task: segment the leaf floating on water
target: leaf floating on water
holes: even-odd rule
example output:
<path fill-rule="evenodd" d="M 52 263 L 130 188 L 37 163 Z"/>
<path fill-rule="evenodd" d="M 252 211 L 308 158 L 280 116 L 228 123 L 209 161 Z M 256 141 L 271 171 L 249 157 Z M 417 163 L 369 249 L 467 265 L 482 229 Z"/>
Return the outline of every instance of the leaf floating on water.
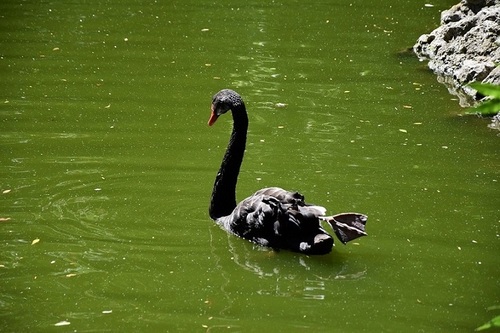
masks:
<path fill-rule="evenodd" d="M 56 326 L 65 326 L 70 325 L 70 322 L 68 321 L 61 321 L 53 325 Z"/>
<path fill-rule="evenodd" d="M 34 245 L 40 242 L 40 239 L 36 238 L 38 239 L 34 239 L 31 244 L 32 245 Z"/>

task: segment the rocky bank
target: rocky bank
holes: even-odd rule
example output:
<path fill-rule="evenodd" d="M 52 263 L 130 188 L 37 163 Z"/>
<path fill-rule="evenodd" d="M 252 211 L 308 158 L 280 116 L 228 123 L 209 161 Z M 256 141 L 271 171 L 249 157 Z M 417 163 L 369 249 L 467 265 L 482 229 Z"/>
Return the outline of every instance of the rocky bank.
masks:
<path fill-rule="evenodd" d="M 477 95 L 475 90 L 464 85 L 474 81 L 487 82 L 500 85 L 500 33 L 500 0 L 463 0 L 448 10 L 443 11 L 441 15 L 441 25 L 433 31 L 420 37 L 412 49 L 421 60 L 428 60 L 428 65 L 431 70 L 438 75 L 438 81 L 446 85 L 450 92 L 459 97 L 460 105 L 465 107 L 474 105 L 477 99 L 483 97 Z"/>

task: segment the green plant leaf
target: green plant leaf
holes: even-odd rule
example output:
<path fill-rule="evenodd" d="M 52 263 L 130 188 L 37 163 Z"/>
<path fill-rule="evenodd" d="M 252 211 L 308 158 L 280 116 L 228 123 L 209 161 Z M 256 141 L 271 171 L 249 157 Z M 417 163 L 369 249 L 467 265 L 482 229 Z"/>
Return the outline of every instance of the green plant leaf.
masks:
<path fill-rule="evenodd" d="M 475 331 L 480 331 L 494 327 L 500 327 L 500 316 L 497 316 L 490 321 L 486 323 L 475 329 Z"/>
<path fill-rule="evenodd" d="M 495 98 L 500 98 L 500 85 L 496 85 L 488 83 L 487 83 L 474 82 L 469 84 L 470 87 L 476 90 L 480 93 L 485 96 L 489 96 Z"/>
<path fill-rule="evenodd" d="M 485 330 L 492 327 L 491 323 L 489 322 L 487 323 L 486 323 L 475 329 L 475 331 L 480 331 Z"/>
<path fill-rule="evenodd" d="M 484 116 L 493 116 L 500 112 L 500 99 L 491 99 L 493 100 L 488 100 L 480 104 L 466 112 L 468 114 L 480 114 Z"/>

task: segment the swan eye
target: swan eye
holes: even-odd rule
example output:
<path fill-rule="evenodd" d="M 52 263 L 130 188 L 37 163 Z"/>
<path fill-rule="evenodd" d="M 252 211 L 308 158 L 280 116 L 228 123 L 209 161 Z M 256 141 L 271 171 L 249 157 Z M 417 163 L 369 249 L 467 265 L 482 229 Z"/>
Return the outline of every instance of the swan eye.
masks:
<path fill-rule="evenodd" d="M 213 110 L 217 116 L 219 116 L 226 113 L 230 108 L 230 107 L 227 103 L 220 101 L 215 101 L 213 105 Z"/>
<path fill-rule="evenodd" d="M 312 247 L 306 242 L 301 242 L 299 245 L 300 252 L 301 251 L 303 252 L 308 250 Z"/>

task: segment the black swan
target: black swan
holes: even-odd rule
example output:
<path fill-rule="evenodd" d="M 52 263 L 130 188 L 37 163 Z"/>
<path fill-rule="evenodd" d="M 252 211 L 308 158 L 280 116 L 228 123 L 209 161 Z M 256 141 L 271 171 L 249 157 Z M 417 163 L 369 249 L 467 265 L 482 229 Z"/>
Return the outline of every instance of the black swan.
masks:
<path fill-rule="evenodd" d="M 285 249 L 306 254 L 326 254 L 330 252 L 334 244 L 334 240 L 321 226 L 320 220 L 328 222 L 341 242 L 345 243 L 358 237 L 366 235 L 365 230 L 367 215 L 355 213 L 345 213 L 332 216 L 325 216 L 326 211 L 324 207 L 306 204 L 303 196 L 297 192 L 290 192 L 277 187 L 265 188 L 258 191 L 238 204 L 236 202 L 236 188 L 237 180 L 245 150 L 248 124 L 248 117 L 244 102 L 239 94 L 229 89 L 223 89 L 213 96 L 211 108 L 211 115 L 208 122 L 209 126 L 213 125 L 219 116 L 231 110 L 233 119 L 233 127 L 230 140 L 214 183 L 209 210 L 210 217 L 226 230 L 238 236 L 260 245 L 276 249 Z"/>

